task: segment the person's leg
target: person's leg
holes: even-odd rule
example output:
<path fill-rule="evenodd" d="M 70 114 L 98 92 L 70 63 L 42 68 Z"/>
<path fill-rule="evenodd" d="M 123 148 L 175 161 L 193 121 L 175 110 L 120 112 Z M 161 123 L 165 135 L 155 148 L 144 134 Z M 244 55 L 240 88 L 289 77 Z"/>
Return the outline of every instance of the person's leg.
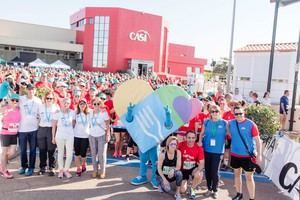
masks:
<path fill-rule="evenodd" d="M 1 149 L 2 150 L 1 157 L 1 168 L 0 170 L 2 173 L 6 171 L 7 169 L 7 156 L 9 147 L 6 147 L 2 146 Z"/>
<path fill-rule="evenodd" d="M 254 199 L 255 197 L 255 184 L 253 176 L 254 172 L 247 172 L 245 171 L 246 178 L 247 188 L 249 195 L 250 199 Z"/>
<path fill-rule="evenodd" d="M 58 138 L 56 136 L 56 141 L 58 152 L 57 158 L 58 166 L 58 170 L 61 171 L 63 170 L 64 166 L 64 148 L 65 144 L 64 139 Z"/>
<path fill-rule="evenodd" d="M 192 175 L 193 173 L 193 178 L 191 187 L 194 189 L 201 183 L 203 176 L 202 170 L 201 172 L 198 168 L 196 168 L 194 169 Z"/>
<path fill-rule="evenodd" d="M 30 150 L 30 156 L 29 169 L 33 170 L 35 168 L 36 154 L 37 138 L 37 131 L 33 131 L 28 134 L 29 137 L 28 138 Z"/>
<path fill-rule="evenodd" d="M 39 153 L 40 163 L 39 168 L 40 166 L 40 173 L 45 172 L 45 169 L 47 165 L 47 146 L 46 129 L 40 127 L 37 134 L 37 145 L 39 149 Z"/>
<path fill-rule="evenodd" d="M 180 194 L 180 188 L 183 180 L 183 176 L 181 171 L 180 170 L 176 170 L 175 173 L 176 187 L 176 194 Z"/>
<path fill-rule="evenodd" d="M 77 170 L 77 172 L 76 172 L 79 177 L 81 174 L 81 165 L 80 161 L 81 159 L 80 155 L 81 147 L 81 138 L 74 137 L 76 138 L 74 138 L 74 142 L 75 158 L 75 163 Z"/>
<path fill-rule="evenodd" d="M 51 170 L 55 169 L 56 161 L 55 163 L 55 158 L 54 154 L 55 154 L 56 145 L 52 143 L 52 128 L 48 127 L 50 128 L 47 128 L 46 140 L 47 146 L 48 157 L 48 161 L 49 171 L 53 171 Z"/>
<path fill-rule="evenodd" d="M 7 156 L 7 160 L 10 160 L 16 156 L 16 151 L 17 145 L 15 144 L 11 145 L 10 145 L 8 149 Z"/>
<path fill-rule="evenodd" d="M 234 185 L 237 193 L 242 194 L 242 178 L 241 173 L 242 175 L 242 169 L 240 168 L 236 169 L 234 169 Z"/>
<path fill-rule="evenodd" d="M 122 152 L 123 144 L 123 140 L 124 138 L 126 133 L 125 132 L 121 132 L 120 135 L 120 140 L 118 150 L 118 157 L 122 157 Z"/>
<path fill-rule="evenodd" d="M 187 188 L 187 181 L 189 180 L 183 180 L 180 187 L 180 193 L 184 194 L 186 192 Z"/>
<path fill-rule="evenodd" d="M 212 162 L 211 164 L 212 160 L 211 159 L 211 154 L 207 152 L 205 152 L 205 176 L 207 184 L 207 187 L 208 191 L 212 191 L 212 184 L 211 169 L 212 165 L 211 167 Z"/>
<path fill-rule="evenodd" d="M 21 157 L 21 167 L 24 171 L 27 167 L 28 168 L 27 150 L 27 137 L 28 133 L 24 132 L 19 132 L 19 144 L 21 152 L 20 159 Z M 23 174 L 26 172 L 21 170 L 19 171 L 23 171 L 19 174 Z"/>
<path fill-rule="evenodd" d="M 113 157 L 116 157 L 114 158 L 118 157 L 118 153 L 120 142 L 120 134 L 122 133 L 118 132 L 114 132 L 115 140 L 114 147 L 115 145 L 115 150 L 113 154 Z"/>
<path fill-rule="evenodd" d="M 97 143 L 96 143 L 98 138 L 97 137 L 89 136 L 89 140 L 91 153 L 92 157 L 93 171 L 95 174 L 95 176 L 93 175 L 94 178 L 96 178 L 98 171 L 98 164 L 96 159 L 97 153 L 97 149 L 96 147 Z"/>
<path fill-rule="evenodd" d="M 104 136 L 98 137 L 97 141 L 98 149 L 98 158 L 100 166 L 101 173 L 100 176 L 101 178 L 105 178 L 106 172 L 107 155 L 107 149 L 108 143 L 106 141 L 105 134 Z"/>
<path fill-rule="evenodd" d="M 82 172 L 85 172 L 86 170 L 86 158 L 87 150 L 89 146 L 89 139 L 87 138 L 82 138 L 81 141 L 81 149 L 80 153 L 81 159 L 82 168 Z"/>
<path fill-rule="evenodd" d="M 66 139 L 66 157 L 65 168 L 64 166 L 65 171 L 68 171 L 70 168 L 72 160 L 73 155 L 73 151 L 74 137 L 70 137 Z"/>
<path fill-rule="evenodd" d="M 219 172 L 220 164 L 222 159 L 222 155 L 220 154 L 214 154 L 212 155 L 211 164 L 211 172 L 212 184 L 212 188 L 213 192 L 217 192 L 218 191 L 219 177 Z"/>

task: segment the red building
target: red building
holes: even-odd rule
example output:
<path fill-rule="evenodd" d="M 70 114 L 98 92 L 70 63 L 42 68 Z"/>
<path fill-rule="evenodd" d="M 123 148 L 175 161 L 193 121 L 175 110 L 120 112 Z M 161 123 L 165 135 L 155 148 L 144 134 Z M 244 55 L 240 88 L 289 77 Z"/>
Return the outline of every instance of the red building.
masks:
<path fill-rule="evenodd" d="M 182 76 L 186 76 L 187 72 L 203 73 L 206 59 L 195 58 L 194 55 L 195 48 L 194 47 L 169 43 L 168 38 L 169 29 L 162 17 L 142 12 L 119 8 L 103 8 L 87 7 L 75 13 L 70 17 L 71 29 L 77 30 L 76 43 L 83 45 L 83 70 L 110 72 L 122 71 L 130 69 L 137 74 L 145 74 L 150 71 L 154 71 L 158 74 Z"/>

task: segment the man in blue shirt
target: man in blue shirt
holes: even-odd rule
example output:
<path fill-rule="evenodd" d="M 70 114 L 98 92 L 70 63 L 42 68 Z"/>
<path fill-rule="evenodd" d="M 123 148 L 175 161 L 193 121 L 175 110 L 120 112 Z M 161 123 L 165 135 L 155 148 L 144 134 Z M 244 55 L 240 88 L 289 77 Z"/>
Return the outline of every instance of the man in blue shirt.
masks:
<path fill-rule="evenodd" d="M 290 91 L 286 90 L 285 89 L 284 94 L 280 99 L 280 106 L 279 110 L 280 114 L 280 118 L 281 130 L 284 130 L 287 118 L 288 110 L 289 101 L 288 96 L 289 96 L 289 92 Z"/>

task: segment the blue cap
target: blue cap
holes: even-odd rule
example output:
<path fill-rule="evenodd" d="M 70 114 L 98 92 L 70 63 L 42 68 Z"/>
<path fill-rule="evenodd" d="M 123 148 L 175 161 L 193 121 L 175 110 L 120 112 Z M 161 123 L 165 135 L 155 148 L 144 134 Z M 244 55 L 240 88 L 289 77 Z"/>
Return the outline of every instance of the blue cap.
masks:
<path fill-rule="evenodd" d="M 13 93 L 10 95 L 10 99 L 19 99 L 19 95 L 15 93 Z"/>

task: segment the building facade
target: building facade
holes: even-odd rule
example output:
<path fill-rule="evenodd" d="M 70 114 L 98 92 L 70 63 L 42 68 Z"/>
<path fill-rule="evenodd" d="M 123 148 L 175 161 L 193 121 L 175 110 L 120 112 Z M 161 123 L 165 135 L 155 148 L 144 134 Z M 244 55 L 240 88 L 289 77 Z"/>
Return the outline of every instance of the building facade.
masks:
<path fill-rule="evenodd" d="M 269 64 L 271 45 L 269 44 L 251 44 L 238 49 L 234 53 L 234 67 L 233 88 L 239 88 L 240 93 L 245 96 L 247 96 L 251 90 L 258 92 L 260 98 L 262 98 L 264 93 L 267 88 L 267 83 L 269 68 Z M 289 90 L 291 95 L 293 89 L 294 79 L 296 60 L 296 55 L 297 43 L 276 43 L 275 49 L 273 69 L 271 87 L 271 99 L 273 103 L 279 103 L 279 99 L 283 94 L 284 90 Z"/>
<path fill-rule="evenodd" d="M 119 8 L 103 8 L 87 7 L 75 13 L 70 18 L 71 29 L 77 31 L 77 38 L 76 42 L 83 45 L 84 52 L 83 59 L 83 69 L 91 71 L 102 71 L 107 72 L 124 71 L 129 69 L 138 75 L 147 73 L 152 71 L 162 75 L 167 75 L 186 76 L 188 71 L 195 72 L 203 72 L 207 60 L 194 57 L 194 47 L 169 43 L 168 38 L 169 28 L 167 24 L 161 16 L 154 15 L 142 12 Z"/>

